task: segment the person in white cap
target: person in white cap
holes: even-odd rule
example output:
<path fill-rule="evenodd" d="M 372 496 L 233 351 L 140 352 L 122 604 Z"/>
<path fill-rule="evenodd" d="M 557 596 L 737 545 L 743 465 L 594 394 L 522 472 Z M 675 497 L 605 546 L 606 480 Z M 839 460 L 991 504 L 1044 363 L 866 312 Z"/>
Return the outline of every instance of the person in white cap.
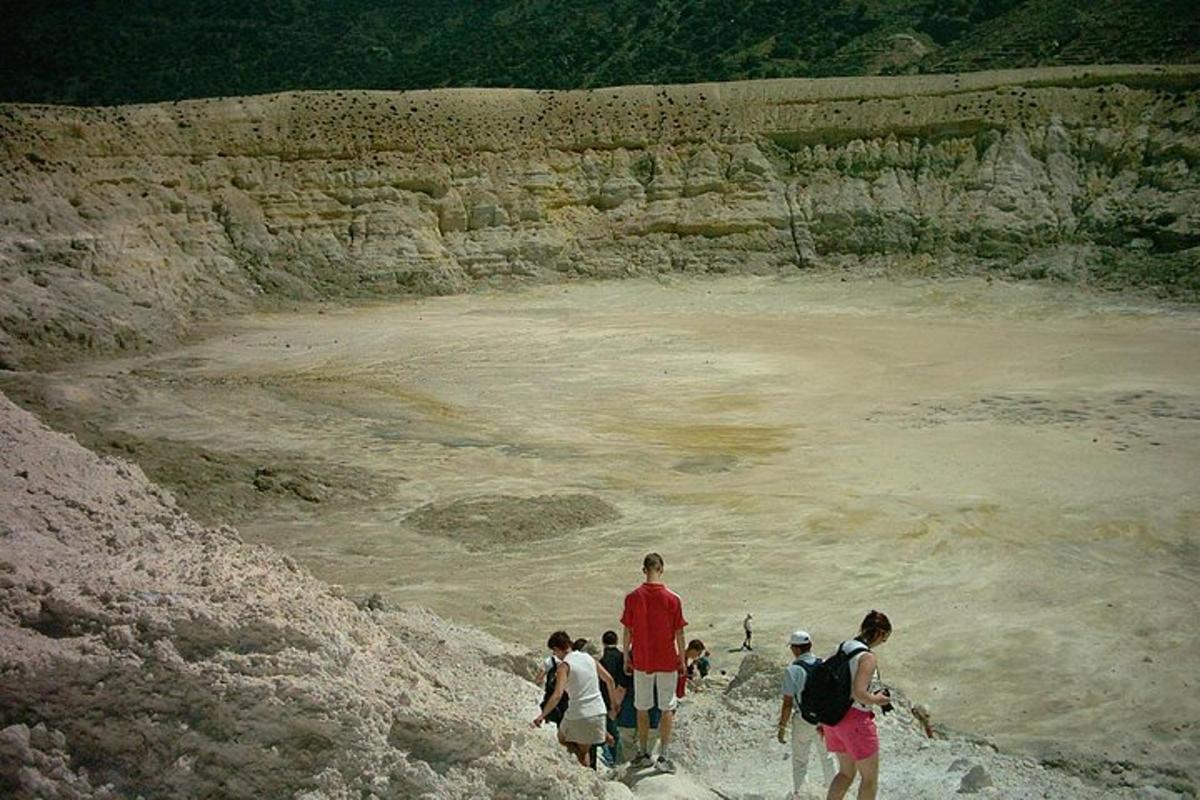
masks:
<path fill-rule="evenodd" d="M 812 639 L 806 631 L 796 630 L 790 635 L 789 646 L 794 660 L 784 671 L 781 689 L 782 702 L 776 739 L 781 743 L 786 743 L 785 735 L 790 718 L 799 715 L 800 701 L 807 678 L 807 670 L 820 663 L 820 659 L 812 655 Z M 833 764 L 821 743 L 821 726 L 812 726 L 800 718 L 792 722 L 791 738 L 793 775 L 793 798 L 802 798 L 811 753 L 815 749 L 823 771 L 824 786 L 829 786 L 834 776 Z"/>

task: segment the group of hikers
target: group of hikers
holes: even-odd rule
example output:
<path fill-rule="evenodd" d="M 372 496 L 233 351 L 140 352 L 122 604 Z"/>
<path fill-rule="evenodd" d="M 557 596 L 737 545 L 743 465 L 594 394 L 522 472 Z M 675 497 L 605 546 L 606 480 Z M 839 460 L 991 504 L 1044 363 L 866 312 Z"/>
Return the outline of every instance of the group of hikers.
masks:
<path fill-rule="evenodd" d="M 666 774 L 675 772 L 670 749 L 677 705 L 690 681 L 707 675 L 710 655 L 701 640 L 685 642 L 682 600 L 663 583 L 664 561 L 658 553 L 649 553 L 643 561 L 644 582 L 626 595 L 620 622 L 624 629 L 619 649 L 615 630 L 603 633 L 604 652 L 595 656 L 585 639 L 572 640 L 565 631 L 555 631 L 546 643 L 552 653 L 544 662 L 539 680 L 544 677 L 546 690 L 534 727 L 549 721 L 557 723 L 559 741 L 575 755 L 581 765 L 595 769 L 599 759 L 610 764 L 627 761 L 633 769 L 649 767 Z M 777 739 L 785 744 L 790 722 L 794 797 L 802 798 L 811 756 L 816 756 L 822 765 L 827 800 L 842 800 L 857 777 L 861 779 L 857 797 L 861 800 L 875 799 L 878 785 L 879 744 L 872 707 L 891 712 L 890 692 L 879 683 L 874 649 L 888 640 L 892 629 L 886 614 L 873 610 L 863 620 L 857 636 L 840 644 L 832 656 L 823 661 L 812 654 L 813 642 L 807 631 L 797 630 L 788 638 L 793 660 L 783 673 Z M 750 649 L 751 617 L 746 615 L 744 649 Z M 656 733 L 657 754 L 650 754 Z M 837 760 L 835 771 L 828 755 Z"/>

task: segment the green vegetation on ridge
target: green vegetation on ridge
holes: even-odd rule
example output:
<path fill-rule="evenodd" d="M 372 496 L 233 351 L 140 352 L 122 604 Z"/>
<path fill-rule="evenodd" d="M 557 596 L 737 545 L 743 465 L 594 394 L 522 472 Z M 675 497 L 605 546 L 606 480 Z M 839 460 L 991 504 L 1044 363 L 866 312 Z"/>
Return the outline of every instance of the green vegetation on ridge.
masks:
<path fill-rule="evenodd" d="M 167 4 L 146 0 L 0 0 L 5 23 L 0 33 L 0 101 L 109 104 L 305 89 L 404 89 L 469 86 L 565 89 L 612 85 L 925 72 L 1079 63 L 1192 62 L 1200 60 L 1200 18 L 1193 0 L 1093 0 L 629 0 L 428 0 L 422 3 L 369 0 L 180 0 Z"/>

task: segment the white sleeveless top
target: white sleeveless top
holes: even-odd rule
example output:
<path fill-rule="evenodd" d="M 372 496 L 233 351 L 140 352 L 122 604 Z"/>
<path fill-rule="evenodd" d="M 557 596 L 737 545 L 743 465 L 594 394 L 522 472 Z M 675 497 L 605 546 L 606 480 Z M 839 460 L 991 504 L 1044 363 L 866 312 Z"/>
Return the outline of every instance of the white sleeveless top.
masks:
<path fill-rule="evenodd" d="M 862 657 L 870 649 L 860 641 L 852 639 L 844 642 L 840 646 L 840 650 L 845 653 L 855 653 L 849 660 L 849 664 L 852 686 L 856 675 L 859 663 Z M 868 687 L 868 691 L 875 692 L 880 685 L 877 668 L 872 674 Z M 866 711 L 871 711 L 869 707 L 855 700 L 852 707 Z"/>
<path fill-rule="evenodd" d="M 579 719 L 606 714 L 606 708 L 601 694 L 595 659 L 589 654 L 578 651 L 572 651 L 563 660 L 569 667 L 566 690 L 569 697 L 569 704 L 564 718 Z"/>

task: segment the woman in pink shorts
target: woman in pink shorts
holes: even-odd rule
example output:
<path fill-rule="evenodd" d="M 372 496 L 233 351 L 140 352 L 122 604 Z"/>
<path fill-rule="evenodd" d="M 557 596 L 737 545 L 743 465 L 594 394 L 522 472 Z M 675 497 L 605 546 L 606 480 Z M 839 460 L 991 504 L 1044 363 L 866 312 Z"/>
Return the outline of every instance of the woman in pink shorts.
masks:
<path fill-rule="evenodd" d="M 842 800 L 858 774 L 862 776 L 857 796 L 859 800 L 874 800 L 878 790 L 879 746 L 874 713 L 868 709 L 869 705 L 886 706 L 891 700 L 886 693 L 871 690 L 876 673 L 876 656 L 870 649 L 887 642 L 892 630 L 891 623 L 884 613 L 873 610 L 864 618 L 857 638 L 841 643 L 840 647 L 846 654 L 853 654 L 850 660 L 853 704 L 842 720 L 835 725 L 822 725 L 827 750 L 835 755 L 839 769 L 830 786 L 826 800 Z"/>

